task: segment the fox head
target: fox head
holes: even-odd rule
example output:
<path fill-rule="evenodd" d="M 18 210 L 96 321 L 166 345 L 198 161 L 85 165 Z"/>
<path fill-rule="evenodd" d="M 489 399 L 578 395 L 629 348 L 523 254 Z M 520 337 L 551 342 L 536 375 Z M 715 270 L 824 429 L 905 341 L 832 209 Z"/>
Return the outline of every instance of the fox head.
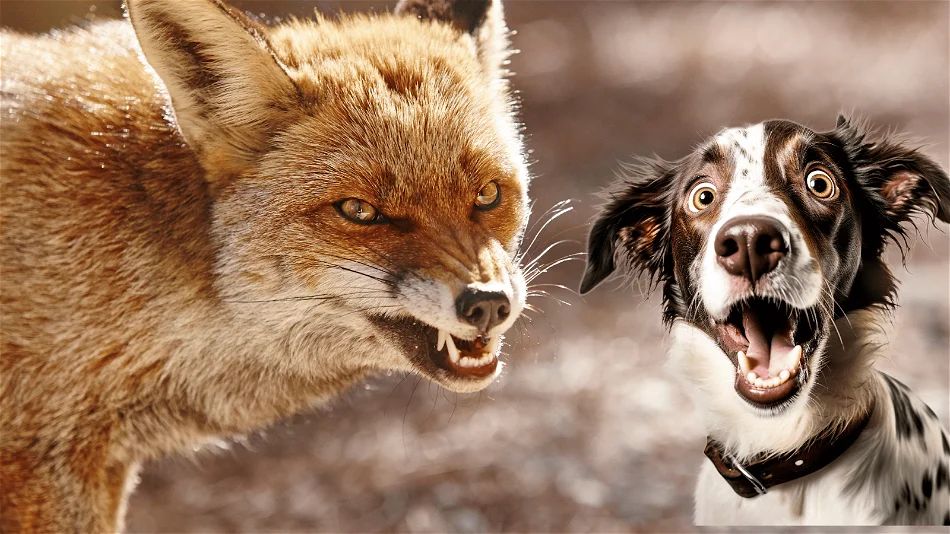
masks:
<path fill-rule="evenodd" d="M 416 371 L 458 392 L 485 388 L 501 369 L 497 358 L 503 333 L 517 320 L 526 299 L 525 281 L 516 256 L 528 214 L 528 174 L 503 67 L 507 54 L 507 31 L 499 0 L 403 0 L 392 14 L 292 21 L 271 27 L 256 23 L 218 0 L 128 0 L 127 9 L 145 59 L 166 87 L 176 126 L 202 166 L 212 199 L 212 237 L 218 250 L 214 283 L 222 304 L 234 314 L 276 328 L 296 329 L 301 337 L 327 335 L 346 341 L 345 359 L 351 367 Z"/>

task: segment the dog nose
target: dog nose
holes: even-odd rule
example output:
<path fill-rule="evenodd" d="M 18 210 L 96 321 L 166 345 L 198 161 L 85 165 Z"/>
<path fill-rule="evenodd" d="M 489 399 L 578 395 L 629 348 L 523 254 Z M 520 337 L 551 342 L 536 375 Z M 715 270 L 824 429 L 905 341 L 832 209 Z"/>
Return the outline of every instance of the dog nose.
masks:
<path fill-rule="evenodd" d="M 715 242 L 715 250 L 719 264 L 730 274 L 745 277 L 754 283 L 763 275 L 774 270 L 780 261 L 788 252 L 788 247 L 783 226 L 780 222 L 770 217 L 759 216 L 737 217 L 722 227 L 718 233 Z"/>
<path fill-rule="evenodd" d="M 456 308 L 459 319 L 478 328 L 484 334 L 494 327 L 503 322 L 509 317 L 511 310 L 510 301 L 504 293 L 499 291 L 485 291 L 474 289 L 465 289 L 456 300 Z"/>

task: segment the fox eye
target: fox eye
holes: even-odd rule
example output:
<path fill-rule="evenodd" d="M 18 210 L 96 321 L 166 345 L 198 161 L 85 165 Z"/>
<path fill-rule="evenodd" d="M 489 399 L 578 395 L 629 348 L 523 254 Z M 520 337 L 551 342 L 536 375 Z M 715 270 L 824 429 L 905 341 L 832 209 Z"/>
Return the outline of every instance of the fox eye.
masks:
<path fill-rule="evenodd" d="M 835 197 L 838 191 L 835 182 L 828 173 L 820 169 L 816 169 L 808 173 L 806 179 L 806 185 L 810 193 L 821 200 L 829 200 Z"/>
<path fill-rule="evenodd" d="M 497 182 L 491 181 L 484 185 L 478 193 L 476 197 L 475 204 L 476 209 L 486 211 L 495 207 L 499 204 L 501 197 L 501 192 L 500 187 Z"/>
<path fill-rule="evenodd" d="M 716 197 L 716 186 L 706 181 L 695 186 L 691 191 L 688 198 L 688 206 L 691 212 L 698 213 L 709 207 L 714 201 Z"/>
<path fill-rule="evenodd" d="M 337 203 L 336 207 L 339 213 L 345 218 L 355 223 L 362 224 L 371 224 L 385 222 L 382 214 L 372 205 L 364 200 L 353 198 L 348 198 Z"/>

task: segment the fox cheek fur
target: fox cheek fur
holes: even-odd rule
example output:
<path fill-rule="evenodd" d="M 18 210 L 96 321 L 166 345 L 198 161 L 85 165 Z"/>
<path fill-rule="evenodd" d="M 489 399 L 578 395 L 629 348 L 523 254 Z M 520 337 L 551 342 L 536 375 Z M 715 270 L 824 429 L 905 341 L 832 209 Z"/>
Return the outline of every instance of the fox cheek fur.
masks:
<path fill-rule="evenodd" d="M 140 461 L 218 437 L 249 431 L 330 397 L 377 368 L 417 372 L 459 392 L 483 389 L 498 375 L 502 335 L 517 318 L 526 294 L 516 254 L 528 214 L 528 173 L 503 66 L 509 48 L 500 1 L 404 1 L 394 13 L 262 26 L 218 0 L 128 0 L 128 19 L 46 36 L 3 34 L 2 255 L 4 276 L 0 370 L 0 529 L 111 531 L 121 527 L 124 503 Z"/>

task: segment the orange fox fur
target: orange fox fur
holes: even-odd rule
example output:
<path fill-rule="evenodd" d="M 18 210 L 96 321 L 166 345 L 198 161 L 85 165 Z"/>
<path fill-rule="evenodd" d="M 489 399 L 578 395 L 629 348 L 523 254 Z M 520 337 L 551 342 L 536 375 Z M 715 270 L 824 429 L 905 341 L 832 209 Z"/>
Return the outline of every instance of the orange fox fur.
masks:
<path fill-rule="evenodd" d="M 494 287 L 511 301 L 511 319 L 485 334 L 492 352 L 523 306 L 525 290 L 516 254 L 527 215 L 528 177 L 503 67 L 507 51 L 506 30 L 499 1 L 404 0 L 394 14 L 291 21 L 272 28 L 255 23 L 217 0 L 128 0 L 129 18 L 37 37 L 3 32 L 0 230 L 2 234 L 0 400 L 0 531 L 99 531 L 122 529 L 123 507 L 141 461 L 215 438 L 247 432 L 335 395 L 370 372 L 391 369 L 420 373 L 456 391 L 483 389 L 498 372 L 472 376 L 446 365 L 444 341 L 464 344 L 477 333 L 457 320 L 450 300 L 467 286 Z M 353 198 L 387 216 L 376 224 L 360 224 L 343 216 L 339 201 Z M 486 183 L 496 183 L 502 195 L 492 210 L 473 209 L 473 202 Z"/>

